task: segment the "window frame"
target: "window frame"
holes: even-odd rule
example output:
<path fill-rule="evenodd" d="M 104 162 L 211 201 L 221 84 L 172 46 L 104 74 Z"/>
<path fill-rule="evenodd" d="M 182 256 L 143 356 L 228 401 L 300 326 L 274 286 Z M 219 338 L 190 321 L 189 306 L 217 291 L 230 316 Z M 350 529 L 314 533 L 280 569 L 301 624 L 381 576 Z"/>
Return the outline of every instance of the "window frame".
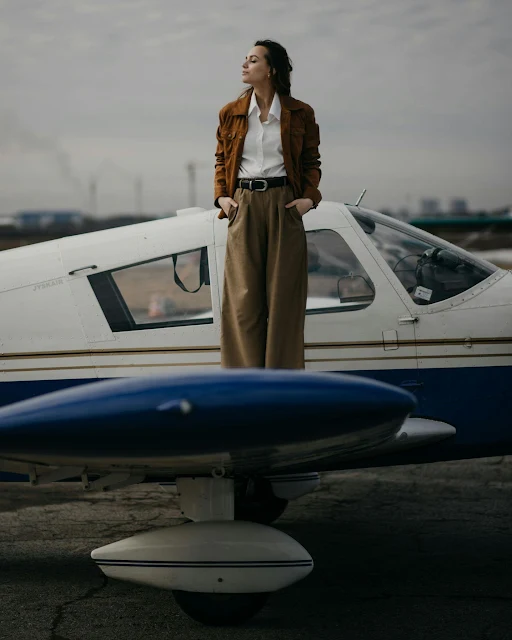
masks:
<path fill-rule="evenodd" d="M 306 239 L 308 235 L 323 232 L 335 233 L 351 252 L 354 257 L 365 273 L 371 285 L 369 285 L 373 292 L 373 297 L 369 303 L 365 303 L 355 304 L 354 306 L 344 307 L 341 306 L 341 301 L 339 302 L 339 306 L 333 306 L 310 309 L 306 309 L 305 316 L 315 315 L 319 315 L 335 313 L 343 313 L 353 311 L 359 311 L 368 308 L 374 303 L 377 294 L 375 284 L 368 273 L 364 265 L 357 254 L 353 249 L 339 230 L 330 228 L 317 228 L 306 231 Z M 308 300 L 309 298 L 309 273 L 308 271 Z"/>
<path fill-rule="evenodd" d="M 211 317 L 207 318 L 144 323 L 145 324 L 136 323 L 132 314 L 113 276 L 114 273 L 142 265 L 167 259 L 172 259 L 173 257 L 204 250 L 208 261 L 208 271 L 210 278 L 210 286 L 211 288 L 211 278 L 210 263 L 208 247 L 206 245 L 201 247 L 148 259 L 114 268 L 87 276 L 90 285 L 98 303 L 112 332 L 115 333 L 150 330 L 164 328 L 204 325 L 214 324 L 214 310 L 213 299 L 210 288 L 211 307 Z M 110 308 L 106 305 L 112 301 L 111 296 L 107 302 L 106 294 L 100 289 L 106 285 L 109 287 L 110 291 L 118 305 L 113 313 L 120 313 L 124 318 L 124 324 L 115 318 Z"/>

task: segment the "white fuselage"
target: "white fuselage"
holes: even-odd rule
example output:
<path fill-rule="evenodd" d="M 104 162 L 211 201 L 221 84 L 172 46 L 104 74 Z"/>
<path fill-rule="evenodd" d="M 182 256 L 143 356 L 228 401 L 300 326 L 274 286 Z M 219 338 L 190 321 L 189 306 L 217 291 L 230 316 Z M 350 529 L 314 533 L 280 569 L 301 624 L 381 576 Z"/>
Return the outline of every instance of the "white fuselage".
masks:
<path fill-rule="evenodd" d="M 71 237 L 0 253 L 0 405 L 74 384 L 100 379 L 218 368 L 220 364 L 220 320 L 227 223 L 217 219 L 216 211 L 198 210 L 162 220 Z M 307 369 L 350 372 L 380 379 L 418 392 L 418 416 L 442 420 L 457 427 L 458 444 L 474 446 L 482 442 L 493 445 L 512 440 L 503 412 L 492 418 L 491 411 L 497 401 L 505 399 L 505 385 L 512 363 L 512 274 L 498 268 L 480 283 L 449 298 L 427 305 L 413 299 L 384 256 L 344 204 L 325 202 L 304 217 L 305 228 L 322 267 L 311 275 L 305 333 Z M 200 285 L 200 250 L 204 248 L 210 280 L 202 285 L 199 293 L 188 293 Z M 174 279 L 171 255 L 178 256 L 176 269 L 187 290 L 178 288 Z M 416 230 L 427 240 L 433 236 Z M 482 415 L 490 419 L 483 425 Z"/>

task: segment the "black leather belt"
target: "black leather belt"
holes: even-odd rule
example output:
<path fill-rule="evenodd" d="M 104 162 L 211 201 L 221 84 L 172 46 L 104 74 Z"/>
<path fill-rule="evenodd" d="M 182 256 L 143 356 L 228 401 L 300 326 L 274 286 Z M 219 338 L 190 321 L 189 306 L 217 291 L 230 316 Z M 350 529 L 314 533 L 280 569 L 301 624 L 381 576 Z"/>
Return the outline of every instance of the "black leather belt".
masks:
<path fill-rule="evenodd" d="M 281 177 L 277 177 L 264 179 L 237 179 L 237 186 L 243 189 L 249 189 L 252 191 L 265 191 L 269 188 L 288 185 L 288 180 L 286 176 Z"/>

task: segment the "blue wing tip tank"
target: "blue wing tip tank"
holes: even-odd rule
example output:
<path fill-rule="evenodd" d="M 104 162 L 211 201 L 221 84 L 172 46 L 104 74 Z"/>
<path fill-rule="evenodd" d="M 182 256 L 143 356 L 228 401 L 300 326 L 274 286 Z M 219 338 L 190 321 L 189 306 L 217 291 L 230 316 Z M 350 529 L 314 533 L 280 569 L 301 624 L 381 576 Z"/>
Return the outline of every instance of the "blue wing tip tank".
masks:
<path fill-rule="evenodd" d="M 0 452 L 18 456 L 50 454 L 72 458 L 87 456 L 98 459 L 115 455 L 126 460 L 144 457 L 181 456 L 223 451 L 229 441 L 229 451 L 255 452 L 265 441 L 265 448 L 296 445 L 311 440 L 313 433 L 316 440 L 346 438 L 369 429 L 381 429 L 383 439 L 392 435 L 416 405 L 412 394 L 385 383 L 348 375 L 286 370 L 239 370 L 173 375 L 103 381 L 55 392 L 13 404 L 0 410 Z"/>

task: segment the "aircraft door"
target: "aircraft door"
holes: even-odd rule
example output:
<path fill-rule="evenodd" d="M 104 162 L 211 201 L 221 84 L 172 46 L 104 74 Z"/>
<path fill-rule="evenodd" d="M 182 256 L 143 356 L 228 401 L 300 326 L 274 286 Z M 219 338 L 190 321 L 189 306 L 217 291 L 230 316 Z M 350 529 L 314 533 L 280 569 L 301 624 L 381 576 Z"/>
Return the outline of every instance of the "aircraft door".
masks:
<path fill-rule="evenodd" d="M 509 386 L 503 372 L 509 364 L 508 349 L 503 347 L 500 337 L 510 335 L 509 314 L 494 303 L 503 301 L 498 294 L 496 300 L 491 293 L 487 296 L 495 282 L 503 277 L 502 272 L 455 247 L 449 248 L 435 247 L 436 240 L 425 239 L 424 252 L 417 265 L 412 314 L 417 320 L 415 328 L 418 348 L 419 378 L 421 383 L 420 409 L 423 414 L 457 425 L 464 414 L 464 424 L 487 425 L 486 436 L 489 440 L 501 438 L 502 425 L 509 424 Z M 478 397 L 477 403 L 467 401 Z M 489 421 L 489 413 L 494 418 Z"/>
<path fill-rule="evenodd" d="M 414 227 L 374 213 L 349 207 L 369 243 L 369 247 L 382 266 L 407 308 L 409 321 L 413 323 L 417 347 L 418 363 L 418 414 L 456 423 L 461 406 L 467 405 L 468 398 L 477 396 L 492 377 L 496 377 L 490 386 L 495 390 L 499 388 L 499 381 L 503 377 L 491 367 L 484 371 L 485 355 L 499 353 L 499 344 L 488 337 L 505 329 L 493 327 L 493 321 L 497 316 L 482 301 L 483 295 L 477 308 L 465 309 L 461 304 L 482 292 L 484 286 L 491 286 L 495 278 L 503 277 L 492 265 L 461 249 Z"/>
<path fill-rule="evenodd" d="M 307 369 L 343 372 L 367 376 L 406 388 L 413 392 L 418 388 L 415 328 L 408 309 L 384 272 L 356 231 L 350 227 L 335 229 L 310 229 L 306 226 L 308 243 L 309 283 L 305 337 L 306 341 L 306 365 Z"/>

